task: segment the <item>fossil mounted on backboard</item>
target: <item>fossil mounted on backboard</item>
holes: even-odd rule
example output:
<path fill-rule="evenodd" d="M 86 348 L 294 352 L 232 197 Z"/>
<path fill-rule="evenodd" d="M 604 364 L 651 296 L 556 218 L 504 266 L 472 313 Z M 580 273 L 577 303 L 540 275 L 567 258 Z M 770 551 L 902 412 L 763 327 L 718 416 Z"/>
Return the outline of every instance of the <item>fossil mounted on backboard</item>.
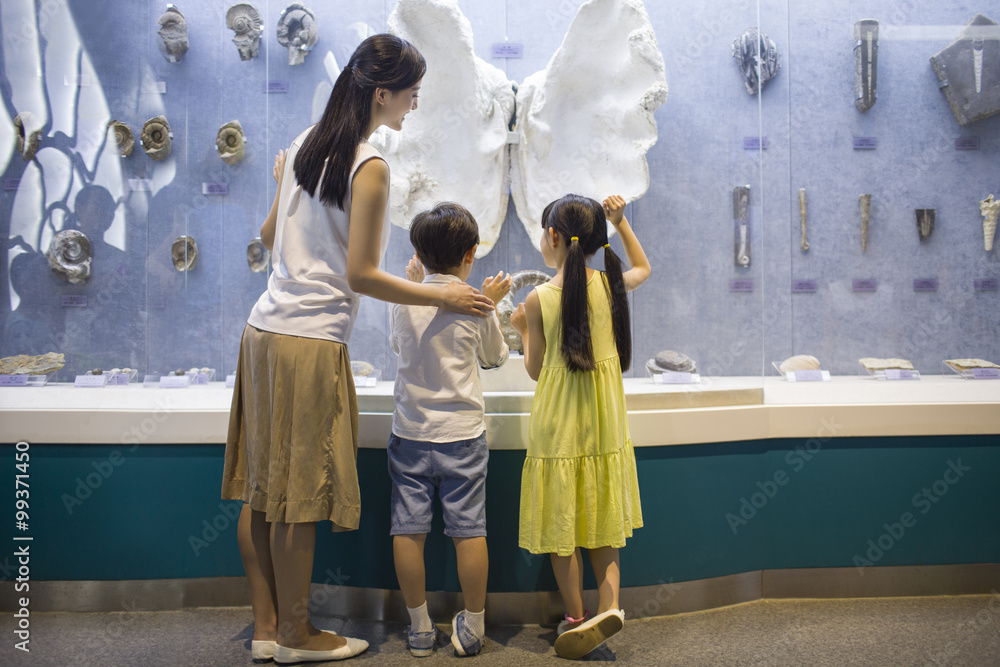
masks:
<path fill-rule="evenodd" d="M 158 18 L 159 29 L 158 34 L 161 39 L 159 46 L 162 55 L 168 62 L 175 63 L 181 62 L 189 47 L 187 22 L 182 13 L 173 4 L 168 4 L 166 12 Z"/>
<path fill-rule="evenodd" d="M 861 231 L 862 251 L 866 252 L 868 238 L 870 217 L 871 198 L 872 194 L 861 194 L 859 197 L 859 203 L 861 222 Z"/>
<path fill-rule="evenodd" d="M 257 57 L 259 50 L 260 39 L 263 32 L 263 22 L 259 11 L 252 5 L 248 3 L 240 3 L 232 6 L 228 9 L 226 16 L 226 26 L 235 32 L 233 40 L 238 49 L 241 60 L 245 61 Z"/>
<path fill-rule="evenodd" d="M 855 105 L 859 111 L 866 111 L 874 105 L 877 99 L 877 70 L 879 22 L 873 19 L 866 19 L 854 23 L 854 38 L 856 42 L 854 50 L 855 58 L 855 90 L 856 94 Z"/>
<path fill-rule="evenodd" d="M 920 241 L 924 241 L 928 239 L 933 232 L 936 214 L 936 209 L 915 209 L 916 223 Z"/>
<path fill-rule="evenodd" d="M 949 46 L 931 57 L 930 62 L 939 79 L 939 87 L 945 95 L 953 114 L 960 125 L 965 125 L 1000 112 L 1000 41 L 997 37 L 998 24 L 982 14 L 976 14 L 959 35 Z"/>
<path fill-rule="evenodd" d="M 228 164 L 233 165 L 241 161 L 244 156 L 246 139 L 244 135 L 242 127 L 238 120 L 234 120 L 227 123 L 222 126 L 217 133 L 216 146 L 218 152 L 223 161 Z"/>
<path fill-rule="evenodd" d="M 64 230 L 59 232 L 53 237 L 46 254 L 50 268 L 57 275 L 67 282 L 75 284 L 85 283 L 90 275 L 91 261 L 91 243 L 85 234 L 77 230 Z"/>
<path fill-rule="evenodd" d="M 755 27 L 750 27 L 734 40 L 732 47 L 733 58 L 737 60 L 748 94 L 753 95 L 758 93 L 766 82 L 775 76 L 781 67 L 780 55 L 774 42 Z"/>
<path fill-rule="evenodd" d="M 134 149 L 134 136 L 127 124 L 116 120 L 111 120 L 107 125 L 113 129 L 115 142 L 118 152 L 121 157 L 127 157 L 131 155 Z"/>
<path fill-rule="evenodd" d="M 510 324 L 510 318 L 515 309 L 513 298 L 516 292 L 525 287 L 541 285 L 546 283 L 552 278 L 548 274 L 535 270 L 525 270 L 512 274 L 511 290 L 496 306 L 496 311 L 505 340 L 512 351 L 523 351 L 523 343 L 520 333 Z"/>
<path fill-rule="evenodd" d="M 161 161 L 167 158 L 171 151 L 171 141 L 172 135 L 169 124 L 163 114 L 146 121 L 140 136 L 140 141 L 146 154 L 155 161 Z"/>
<path fill-rule="evenodd" d="M 807 217 L 806 196 L 806 192 L 805 188 L 800 188 L 798 192 L 799 198 L 800 225 L 801 229 L 801 234 L 800 247 L 803 252 L 809 251 L 810 246 L 807 240 Z"/>
<path fill-rule="evenodd" d="M 750 185 L 735 187 L 733 191 L 733 214 L 735 229 L 735 265 L 744 268 L 751 266 L 751 247 L 749 223 L 749 201 Z"/>
<path fill-rule="evenodd" d="M 193 237 L 184 235 L 178 237 L 173 243 L 171 247 L 171 256 L 174 267 L 179 272 L 191 271 L 196 265 L 198 257 L 198 250 L 197 245 Z"/>
<path fill-rule="evenodd" d="M 1000 213 L 1000 200 L 994 200 L 994 196 L 991 193 L 988 197 L 980 202 L 980 210 L 983 217 L 983 223 L 984 245 L 986 251 L 992 250 L 993 246 L 998 217 Z"/>
<path fill-rule="evenodd" d="M 298 3 L 293 3 L 283 10 L 277 26 L 277 38 L 280 45 L 288 47 L 289 65 L 299 65 L 303 63 L 307 54 L 316 44 L 318 37 L 316 18 L 312 11 Z"/>
<path fill-rule="evenodd" d="M 17 152 L 22 156 L 24 160 L 30 161 L 34 156 L 39 146 L 41 137 L 41 130 L 38 122 L 35 116 L 29 112 L 21 112 L 14 117 L 13 122 L 15 133 L 15 142 Z"/>
<path fill-rule="evenodd" d="M 256 237 L 248 244 L 247 251 L 247 258 L 248 264 L 252 272 L 257 273 L 265 271 L 268 265 L 270 258 L 270 253 L 263 243 L 261 237 Z"/>

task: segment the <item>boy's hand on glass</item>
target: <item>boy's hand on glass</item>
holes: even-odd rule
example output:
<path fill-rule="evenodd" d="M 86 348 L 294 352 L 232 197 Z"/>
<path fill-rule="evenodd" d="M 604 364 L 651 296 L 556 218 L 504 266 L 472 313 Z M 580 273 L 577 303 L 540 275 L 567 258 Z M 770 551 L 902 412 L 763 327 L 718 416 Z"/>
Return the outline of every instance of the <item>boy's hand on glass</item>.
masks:
<path fill-rule="evenodd" d="M 511 324 L 523 337 L 527 329 L 525 305 L 523 302 L 519 304 L 511 315 L 510 320 Z"/>
<path fill-rule="evenodd" d="M 501 300 L 509 293 L 512 281 L 512 278 L 508 272 L 504 278 L 504 272 L 500 271 L 496 276 L 488 277 L 484 280 L 481 291 L 485 295 L 491 299 L 495 304 Z"/>
<path fill-rule="evenodd" d="M 617 229 L 624 217 L 624 211 L 626 204 L 625 200 L 619 195 L 611 195 L 603 201 L 603 206 L 609 222 Z"/>
<path fill-rule="evenodd" d="M 411 282 L 422 283 L 425 277 L 425 272 L 422 264 L 415 253 L 406 266 L 406 276 Z"/>

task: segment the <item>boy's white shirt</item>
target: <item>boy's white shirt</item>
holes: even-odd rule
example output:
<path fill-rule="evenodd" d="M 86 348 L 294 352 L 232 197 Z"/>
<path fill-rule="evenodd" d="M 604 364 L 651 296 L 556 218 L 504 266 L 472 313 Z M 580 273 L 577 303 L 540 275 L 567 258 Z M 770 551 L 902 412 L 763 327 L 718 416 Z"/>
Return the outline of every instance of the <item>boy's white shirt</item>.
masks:
<path fill-rule="evenodd" d="M 390 311 L 390 348 L 399 356 L 394 391 L 393 433 L 405 439 L 442 443 L 479 437 L 485 429 L 484 402 L 478 368 L 498 367 L 507 361 L 509 351 L 495 313 L 482 317 L 457 313 L 433 306 L 413 306 L 394 304 Z M 460 280 L 457 276 L 436 273 L 425 276 L 424 283 L 443 284 Z"/>

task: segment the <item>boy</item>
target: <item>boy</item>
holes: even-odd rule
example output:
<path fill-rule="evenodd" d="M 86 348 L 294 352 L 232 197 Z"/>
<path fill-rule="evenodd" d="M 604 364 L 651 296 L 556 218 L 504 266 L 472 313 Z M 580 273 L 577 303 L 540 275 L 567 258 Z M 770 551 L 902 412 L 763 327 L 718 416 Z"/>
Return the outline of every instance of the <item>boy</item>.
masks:
<path fill-rule="evenodd" d="M 412 656 L 431 656 L 438 633 L 427 611 L 423 552 L 426 535 L 430 530 L 435 493 L 439 496 L 447 535 L 453 538 L 456 550 L 458 573 L 466 608 L 452 619 L 452 643 L 458 655 L 475 655 L 481 650 L 484 637 L 484 611 L 488 565 L 485 523 L 485 487 L 488 452 L 485 437 L 484 404 L 477 365 L 490 369 L 504 364 L 509 352 L 494 312 L 485 318 L 460 314 L 433 307 L 396 305 L 391 309 L 390 346 L 399 357 L 394 392 L 395 407 L 392 432 L 388 447 L 388 469 L 393 482 L 391 509 L 394 558 L 398 580 L 411 620 L 406 641 Z M 479 240 L 478 225 L 468 210 L 454 203 L 442 203 L 414 218 L 409 232 L 416 254 L 407 267 L 407 277 L 415 282 L 444 283 L 468 279 Z M 510 291 L 511 277 L 502 273 L 483 282 L 482 293 L 497 302 Z"/>

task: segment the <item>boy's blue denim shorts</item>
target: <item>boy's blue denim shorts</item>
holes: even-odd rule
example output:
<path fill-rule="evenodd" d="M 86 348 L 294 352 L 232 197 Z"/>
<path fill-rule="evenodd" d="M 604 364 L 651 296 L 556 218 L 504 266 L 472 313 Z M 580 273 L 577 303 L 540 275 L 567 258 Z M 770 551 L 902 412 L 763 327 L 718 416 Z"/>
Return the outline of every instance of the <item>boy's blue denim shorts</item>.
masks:
<path fill-rule="evenodd" d="M 388 446 L 388 470 L 393 483 L 391 502 L 391 535 L 425 534 L 430 532 L 435 493 L 439 496 L 445 525 L 444 535 L 460 538 L 486 536 L 485 500 L 487 465 L 489 456 L 485 433 L 477 438 L 446 443 L 434 443 L 404 439 L 392 434 Z"/>

